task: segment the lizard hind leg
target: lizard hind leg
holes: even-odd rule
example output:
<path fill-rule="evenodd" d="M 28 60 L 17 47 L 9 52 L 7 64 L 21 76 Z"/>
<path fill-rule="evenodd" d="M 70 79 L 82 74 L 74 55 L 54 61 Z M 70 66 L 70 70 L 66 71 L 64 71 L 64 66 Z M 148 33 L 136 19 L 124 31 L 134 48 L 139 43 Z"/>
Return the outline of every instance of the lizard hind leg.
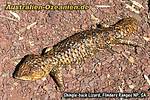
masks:
<path fill-rule="evenodd" d="M 133 46 L 135 50 L 136 55 L 137 53 L 137 47 L 143 47 L 141 45 L 133 41 L 124 39 L 119 39 L 117 42 L 117 44 L 121 44 L 126 45 Z"/>
<path fill-rule="evenodd" d="M 106 44 L 106 49 L 107 47 L 108 52 L 110 52 L 112 56 L 114 53 L 118 53 L 119 55 L 119 52 L 114 50 L 113 49 L 111 45 L 110 44 Z"/>
<path fill-rule="evenodd" d="M 121 20 L 120 20 L 115 24 L 112 26 L 117 34 L 116 35 L 117 39 L 119 36 L 119 38 L 123 38 L 127 37 L 127 38 L 134 34 L 138 29 L 138 22 L 135 18 L 131 17 L 126 17 L 128 18 L 125 18 Z"/>
<path fill-rule="evenodd" d="M 56 84 L 59 88 L 59 89 L 61 92 L 64 91 L 64 84 L 62 72 L 62 66 L 57 66 L 55 67 L 51 70 L 50 75 L 52 77 Z"/>

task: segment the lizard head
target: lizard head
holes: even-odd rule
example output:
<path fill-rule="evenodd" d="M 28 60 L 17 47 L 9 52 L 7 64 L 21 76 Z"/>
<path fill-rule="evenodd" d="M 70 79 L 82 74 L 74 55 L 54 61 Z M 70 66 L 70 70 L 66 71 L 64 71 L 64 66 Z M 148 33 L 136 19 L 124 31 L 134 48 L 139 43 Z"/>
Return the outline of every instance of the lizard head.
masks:
<path fill-rule="evenodd" d="M 121 20 L 119 20 L 114 26 L 113 24 L 114 27 L 115 32 L 116 30 L 115 38 L 125 38 L 130 36 L 135 32 L 138 30 L 138 22 L 135 18 L 131 17 L 126 17 L 128 18 L 125 18 Z"/>
<path fill-rule="evenodd" d="M 38 55 L 28 55 L 24 57 L 18 65 L 17 65 L 15 70 L 13 74 L 13 77 L 17 79 L 26 80 L 35 80 L 40 79 L 46 76 L 47 74 L 47 73 L 43 68 L 44 66 L 42 57 Z"/>

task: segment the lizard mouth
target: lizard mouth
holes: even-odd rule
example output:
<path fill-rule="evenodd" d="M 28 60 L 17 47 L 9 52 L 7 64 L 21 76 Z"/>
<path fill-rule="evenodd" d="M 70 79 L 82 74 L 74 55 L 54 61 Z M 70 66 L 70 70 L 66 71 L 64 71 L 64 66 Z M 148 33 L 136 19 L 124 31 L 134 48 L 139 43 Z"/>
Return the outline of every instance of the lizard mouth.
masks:
<path fill-rule="evenodd" d="M 21 80 L 32 80 L 30 76 L 29 78 L 29 73 L 27 77 L 27 71 L 24 71 L 19 68 L 18 70 L 17 68 L 13 74 L 13 78 Z"/>
<path fill-rule="evenodd" d="M 44 77 L 45 76 L 43 72 L 38 73 L 38 72 L 34 73 L 31 73 L 27 75 L 20 75 L 20 73 L 16 73 L 12 76 L 16 79 L 23 80 L 29 80 L 33 81 L 38 80 Z"/>

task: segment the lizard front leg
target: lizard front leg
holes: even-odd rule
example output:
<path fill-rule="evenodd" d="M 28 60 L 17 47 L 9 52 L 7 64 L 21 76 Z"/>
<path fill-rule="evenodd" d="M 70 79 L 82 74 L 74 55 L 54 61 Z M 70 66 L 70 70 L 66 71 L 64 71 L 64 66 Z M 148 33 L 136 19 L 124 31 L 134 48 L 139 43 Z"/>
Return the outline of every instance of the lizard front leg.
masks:
<path fill-rule="evenodd" d="M 62 72 L 62 66 L 56 66 L 51 70 L 50 75 L 53 79 L 59 88 L 61 92 L 62 91 L 64 90 L 64 84 Z"/>

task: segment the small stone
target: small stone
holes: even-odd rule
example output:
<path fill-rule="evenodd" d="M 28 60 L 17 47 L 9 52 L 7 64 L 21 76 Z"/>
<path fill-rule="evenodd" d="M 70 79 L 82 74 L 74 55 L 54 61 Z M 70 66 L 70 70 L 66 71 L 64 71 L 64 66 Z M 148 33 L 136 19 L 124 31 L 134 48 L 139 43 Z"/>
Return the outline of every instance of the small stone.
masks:
<path fill-rule="evenodd" d="M 110 78 L 110 74 L 107 74 L 107 78 Z"/>
<path fill-rule="evenodd" d="M 18 86 L 18 83 L 16 82 L 13 83 L 15 84 L 13 85 Z"/>
<path fill-rule="evenodd" d="M 2 73 L 2 75 L 0 76 L 4 77 L 4 78 L 9 76 L 9 73 L 7 71 L 6 73 Z"/>
<path fill-rule="evenodd" d="M 29 41 L 30 46 L 34 46 L 34 41 Z"/>
<path fill-rule="evenodd" d="M 129 88 L 134 89 L 135 87 L 135 85 L 131 84 L 133 85 L 129 85 Z"/>
<path fill-rule="evenodd" d="M 20 35 L 18 40 L 23 40 L 25 38 L 22 37 Z"/>

